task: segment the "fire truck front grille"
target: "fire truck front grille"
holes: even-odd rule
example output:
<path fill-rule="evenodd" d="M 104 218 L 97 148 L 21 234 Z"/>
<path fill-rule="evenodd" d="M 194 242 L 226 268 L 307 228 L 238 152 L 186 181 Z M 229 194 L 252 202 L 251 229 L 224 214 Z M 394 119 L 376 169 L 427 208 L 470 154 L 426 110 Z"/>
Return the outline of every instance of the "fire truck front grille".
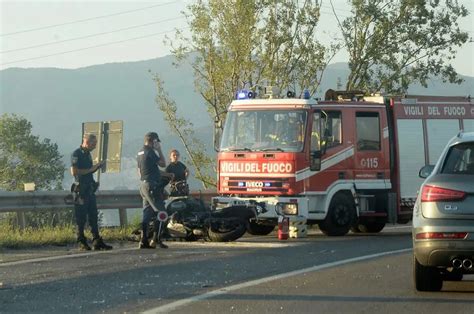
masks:
<path fill-rule="evenodd" d="M 288 192 L 289 186 L 288 179 L 276 178 L 265 178 L 256 180 L 255 178 L 233 177 L 226 180 L 224 186 L 227 191 L 236 193 L 243 192 L 256 192 L 283 193 Z"/>

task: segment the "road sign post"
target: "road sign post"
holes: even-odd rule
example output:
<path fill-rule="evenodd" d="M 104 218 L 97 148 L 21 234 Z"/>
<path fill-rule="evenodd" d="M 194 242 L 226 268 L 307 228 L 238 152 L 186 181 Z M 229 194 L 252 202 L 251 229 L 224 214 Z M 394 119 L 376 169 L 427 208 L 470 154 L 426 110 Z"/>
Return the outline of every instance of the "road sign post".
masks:
<path fill-rule="evenodd" d="M 82 134 L 94 134 L 97 138 L 97 149 L 91 152 L 93 163 L 95 164 L 102 161 L 106 162 L 104 167 L 99 171 L 97 173 L 97 181 L 100 182 L 100 173 L 118 173 L 121 169 L 121 157 L 123 134 L 123 121 L 103 121 L 101 122 L 84 122 L 82 125 Z"/>

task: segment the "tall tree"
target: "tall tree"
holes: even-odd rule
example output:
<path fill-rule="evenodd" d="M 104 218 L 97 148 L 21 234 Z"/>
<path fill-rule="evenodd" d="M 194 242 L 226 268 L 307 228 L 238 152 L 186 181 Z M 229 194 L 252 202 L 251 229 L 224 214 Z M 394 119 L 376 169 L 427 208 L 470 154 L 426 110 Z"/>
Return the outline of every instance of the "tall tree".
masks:
<path fill-rule="evenodd" d="M 49 139 L 40 140 L 39 137 L 31 134 L 32 126 L 30 122 L 20 116 L 7 114 L 3 114 L 0 118 L 0 189 L 11 191 L 18 190 L 23 190 L 23 183 L 34 182 L 39 189 L 52 189 L 60 187 L 63 179 L 65 167 L 62 161 L 59 153 L 57 144 L 52 143 Z"/>
<path fill-rule="evenodd" d="M 288 0 L 284 1 L 264 0 L 210 0 L 198 2 L 189 6 L 186 15 L 192 36 L 188 38 L 178 31 L 175 39 L 171 41 L 172 51 L 178 62 L 190 62 L 194 72 L 195 88 L 202 97 L 205 105 L 216 128 L 222 128 L 228 106 L 234 97 L 236 90 L 242 87 L 253 89 L 258 93 L 262 92 L 261 86 L 270 85 L 283 90 L 290 87 L 298 93 L 307 87 L 311 94 L 317 90 L 325 67 L 334 54 L 336 47 L 325 47 L 318 42 L 315 30 L 320 16 L 320 1 L 307 1 Z M 208 182 L 209 177 L 204 176 L 214 164 L 212 158 L 200 158 L 205 155 L 202 150 L 203 144 L 193 138 L 191 133 L 181 132 L 180 137 L 185 146 L 193 164 L 200 172 L 196 176 L 204 182 Z M 162 82 L 156 77 L 158 92 L 157 101 L 161 110 L 168 114 L 168 122 L 174 130 L 192 129 L 191 122 L 177 116 L 176 105 L 164 91 Z"/>
<path fill-rule="evenodd" d="M 349 54 L 349 62 L 350 74 L 347 81 L 346 89 L 353 90 L 357 89 L 374 91 L 398 92 L 405 91 L 412 82 L 420 82 L 425 88 L 431 76 L 440 76 L 445 82 L 458 83 L 462 82 L 451 63 L 455 56 L 457 49 L 468 41 L 468 33 L 461 30 L 458 24 L 459 19 L 468 15 L 467 9 L 456 0 L 400 0 L 396 1 L 388 0 L 348 0 L 353 14 L 342 21 L 338 19 L 339 25 L 343 35 L 344 45 Z M 338 16 L 331 0 L 334 15 Z"/>
<path fill-rule="evenodd" d="M 158 93 L 156 97 L 156 101 L 159 105 L 160 110 L 164 113 L 164 118 L 167 122 L 173 132 L 176 134 L 183 144 L 187 155 L 189 156 L 194 169 L 194 174 L 198 180 L 200 180 L 205 188 L 215 185 L 215 180 L 211 173 L 208 169 L 212 167 L 214 159 L 207 154 L 205 144 L 200 140 L 194 136 L 193 123 L 179 116 L 177 112 L 177 105 L 174 100 L 170 98 L 163 85 L 163 81 L 156 75 L 154 79 L 157 85 Z"/>

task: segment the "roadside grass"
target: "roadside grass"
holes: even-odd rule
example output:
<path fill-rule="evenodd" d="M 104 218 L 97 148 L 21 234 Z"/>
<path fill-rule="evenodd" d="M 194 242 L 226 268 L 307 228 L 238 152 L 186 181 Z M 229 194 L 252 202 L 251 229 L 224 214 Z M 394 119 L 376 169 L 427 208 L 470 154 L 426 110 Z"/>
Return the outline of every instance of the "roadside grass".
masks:
<path fill-rule="evenodd" d="M 2 223 L 4 224 L 0 224 L 0 248 L 13 248 L 17 249 L 24 248 L 31 248 L 45 246 L 61 246 L 74 245 L 76 244 L 75 225 L 71 224 L 62 226 L 52 227 L 31 228 L 31 227 L 21 230 L 8 224 Z M 132 224 L 125 227 L 100 227 L 100 233 L 105 242 L 116 242 L 127 241 L 130 237 L 132 233 L 136 228 L 136 224 Z M 92 239 L 90 232 L 86 231 L 86 236 L 88 239 Z"/>

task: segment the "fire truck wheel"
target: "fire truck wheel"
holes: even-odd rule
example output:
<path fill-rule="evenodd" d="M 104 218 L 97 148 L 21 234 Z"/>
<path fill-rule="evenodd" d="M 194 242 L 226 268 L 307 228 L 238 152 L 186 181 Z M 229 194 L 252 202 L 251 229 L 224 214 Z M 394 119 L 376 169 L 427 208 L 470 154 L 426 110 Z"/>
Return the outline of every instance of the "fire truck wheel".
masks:
<path fill-rule="evenodd" d="M 328 213 L 325 219 L 319 225 L 320 230 L 325 234 L 329 236 L 342 236 L 348 233 L 351 227 L 354 223 L 354 220 L 356 215 L 354 202 L 351 196 L 346 193 L 339 192 L 332 199 L 330 204 Z"/>
<path fill-rule="evenodd" d="M 385 222 L 365 222 L 367 223 L 360 224 L 359 223 L 358 228 L 361 232 L 368 233 L 377 233 L 381 231 L 385 226 Z"/>
<path fill-rule="evenodd" d="M 264 225 L 258 224 L 254 222 L 249 222 L 247 226 L 247 232 L 252 235 L 267 235 L 271 233 L 274 230 L 275 226 L 269 225 Z"/>
<path fill-rule="evenodd" d="M 417 260 L 415 256 L 413 256 L 413 274 L 415 286 L 416 290 L 421 291 L 440 291 L 442 287 L 443 283 L 440 271 L 435 267 L 424 266 L 420 264 Z"/>

